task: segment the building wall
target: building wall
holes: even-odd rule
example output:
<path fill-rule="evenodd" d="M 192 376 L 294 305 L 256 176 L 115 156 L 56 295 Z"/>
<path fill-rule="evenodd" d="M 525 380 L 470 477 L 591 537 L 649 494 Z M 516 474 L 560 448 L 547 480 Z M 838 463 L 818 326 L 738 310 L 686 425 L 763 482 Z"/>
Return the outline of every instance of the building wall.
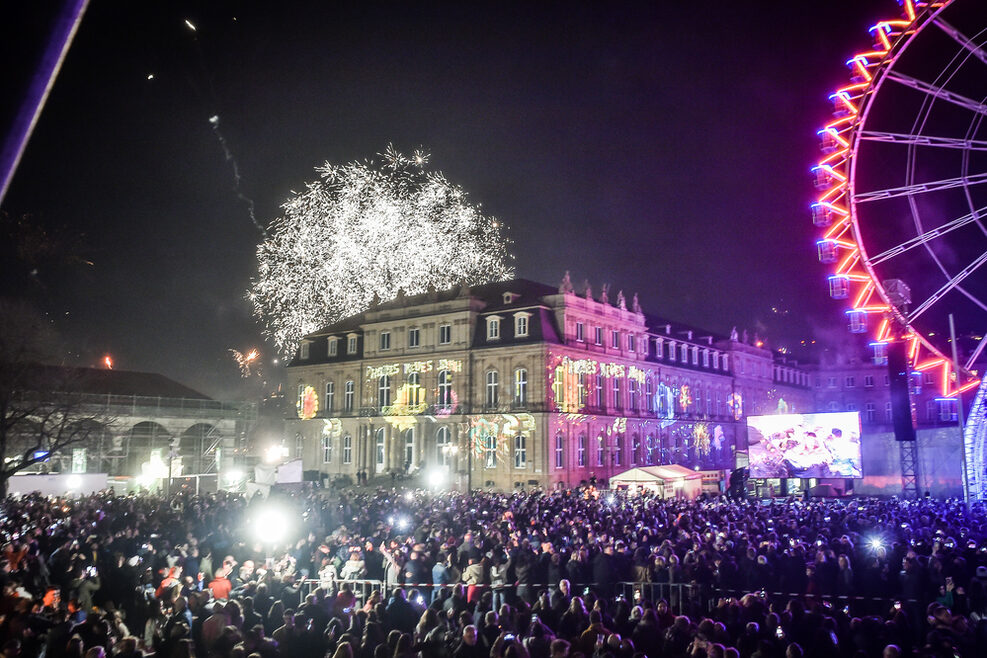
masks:
<path fill-rule="evenodd" d="M 591 478 L 606 479 L 634 465 L 677 463 L 700 469 L 733 469 L 737 449 L 746 443 L 744 415 L 751 410 L 771 409 L 810 410 L 812 395 L 808 374 L 794 365 L 782 363 L 766 349 L 667 323 L 655 323 L 642 313 L 570 293 L 532 295 L 511 293 L 510 281 L 487 296 L 463 295 L 440 302 L 439 298 L 402 300 L 311 336 L 289 368 L 290 379 L 298 388 L 300 418 L 289 421 L 289 431 L 298 435 L 305 467 L 332 476 L 366 470 L 371 476 L 420 469 L 446 468 L 456 484 L 506 489 L 536 484 L 543 486 L 572 485 Z M 346 382 L 351 382 L 358 402 L 345 406 Z M 442 372 L 451 377 L 451 395 L 443 390 Z M 343 354 L 352 337 L 360 353 Z M 733 372 L 738 362 L 744 374 Z M 334 356 L 330 343 L 338 340 Z"/>

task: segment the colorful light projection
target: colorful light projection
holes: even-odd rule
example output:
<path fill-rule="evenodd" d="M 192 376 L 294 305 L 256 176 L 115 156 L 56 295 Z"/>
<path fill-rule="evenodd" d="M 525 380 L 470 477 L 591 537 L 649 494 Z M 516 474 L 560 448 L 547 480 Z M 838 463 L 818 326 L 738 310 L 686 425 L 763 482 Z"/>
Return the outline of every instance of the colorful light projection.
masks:
<path fill-rule="evenodd" d="M 727 405 L 730 410 L 735 421 L 739 421 L 744 415 L 744 411 L 743 396 L 738 392 L 733 392 L 727 398 Z"/>
<path fill-rule="evenodd" d="M 381 407 L 381 416 L 393 427 L 399 430 L 404 430 L 415 426 L 416 418 L 427 410 L 428 406 L 425 400 L 425 389 L 420 386 L 411 385 L 406 383 L 400 387 L 395 396 L 394 405 Z"/>
<path fill-rule="evenodd" d="M 482 460 L 484 467 L 491 468 L 495 467 L 498 459 L 509 459 L 514 437 L 521 436 L 529 438 L 534 434 L 536 426 L 534 418 L 531 414 L 523 413 L 521 414 L 491 414 L 470 416 L 468 423 L 469 427 L 467 434 L 470 448 L 476 458 Z"/>
<path fill-rule="evenodd" d="M 463 361 L 456 359 L 437 359 L 439 360 L 415 361 L 411 362 L 386 364 L 375 366 L 367 366 L 367 380 L 376 380 L 383 376 L 395 376 L 403 372 L 405 375 L 447 371 L 451 373 L 460 373 L 463 369 Z"/>
<path fill-rule="evenodd" d="M 308 420 L 314 418 L 318 412 L 319 408 L 319 396 L 315 389 L 311 386 L 305 386 L 297 402 L 297 407 L 298 417 L 303 420 Z"/>

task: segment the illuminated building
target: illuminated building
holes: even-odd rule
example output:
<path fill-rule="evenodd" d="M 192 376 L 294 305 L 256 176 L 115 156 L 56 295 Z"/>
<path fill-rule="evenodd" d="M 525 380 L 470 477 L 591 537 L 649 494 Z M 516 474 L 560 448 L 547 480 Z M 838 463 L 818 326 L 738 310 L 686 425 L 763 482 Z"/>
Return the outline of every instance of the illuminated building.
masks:
<path fill-rule="evenodd" d="M 674 463 L 708 471 L 734 468 L 738 446 L 744 448 L 744 414 L 810 410 L 813 400 L 808 372 L 735 334 L 724 336 L 653 317 L 620 295 L 576 293 L 566 279 L 559 289 L 531 281 L 517 280 L 399 297 L 304 337 L 288 369 L 289 386 L 297 388 L 297 419 L 289 421 L 288 432 L 302 440 L 304 467 L 332 477 L 365 471 L 371 479 L 393 472 L 446 469 L 459 486 L 509 488 L 532 485 L 554 486 L 606 479 L 633 466 Z"/>

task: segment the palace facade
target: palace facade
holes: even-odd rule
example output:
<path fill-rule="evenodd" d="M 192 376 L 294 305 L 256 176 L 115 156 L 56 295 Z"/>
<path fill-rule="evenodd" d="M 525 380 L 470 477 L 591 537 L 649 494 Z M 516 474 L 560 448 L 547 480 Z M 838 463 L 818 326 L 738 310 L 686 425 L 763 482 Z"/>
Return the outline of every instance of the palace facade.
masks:
<path fill-rule="evenodd" d="M 738 451 L 745 449 L 745 414 L 813 410 L 811 381 L 807 371 L 735 335 L 725 336 L 652 317 L 620 293 L 613 301 L 588 289 L 577 295 L 566 279 L 559 289 L 532 281 L 520 279 L 396 298 L 305 337 L 288 368 L 289 385 L 297 385 L 297 418 L 289 421 L 286 434 L 294 437 L 305 468 L 330 478 L 365 471 L 371 479 L 392 473 L 443 472 L 457 485 L 506 490 L 529 485 L 552 487 L 611 477 L 634 466 L 674 463 L 702 470 L 733 469 Z"/>

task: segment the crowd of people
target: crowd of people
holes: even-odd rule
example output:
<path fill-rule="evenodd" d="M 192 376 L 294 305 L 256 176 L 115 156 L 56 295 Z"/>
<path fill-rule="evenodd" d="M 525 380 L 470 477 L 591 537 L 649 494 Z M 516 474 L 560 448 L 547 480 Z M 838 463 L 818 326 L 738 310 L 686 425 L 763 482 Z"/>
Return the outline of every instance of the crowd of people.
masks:
<path fill-rule="evenodd" d="M 577 658 L 763 658 L 982 655 L 987 642 L 987 514 L 983 505 L 955 501 L 879 499 L 740 501 L 717 497 L 693 501 L 660 499 L 646 493 L 610 492 L 588 487 L 564 491 L 460 494 L 357 488 L 332 493 L 274 494 L 266 499 L 227 493 L 173 496 L 100 494 L 68 500 L 31 495 L 3 501 L 0 528 L 3 595 L 0 606 L 0 657 L 87 658 L 157 656 L 164 658 Z"/>

